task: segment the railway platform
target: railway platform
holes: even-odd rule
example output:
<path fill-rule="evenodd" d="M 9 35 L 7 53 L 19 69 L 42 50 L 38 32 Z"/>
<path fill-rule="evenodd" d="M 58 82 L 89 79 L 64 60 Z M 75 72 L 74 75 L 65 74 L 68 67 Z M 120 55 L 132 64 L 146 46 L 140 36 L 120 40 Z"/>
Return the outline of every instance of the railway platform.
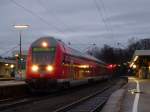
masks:
<path fill-rule="evenodd" d="M 149 97 L 150 99 L 150 79 L 138 79 L 133 77 L 129 77 L 129 81 L 127 85 L 125 95 L 123 99 L 121 108 L 121 112 L 149 112 L 150 110 L 150 105 L 149 107 L 150 102 Z"/>
<path fill-rule="evenodd" d="M 0 80 L 0 87 L 2 87 L 15 86 L 26 85 L 25 81 L 11 80 Z"/>
<path fill-rule="evenodd" d="M 150 112 L 150 105 L 149 107 L 150 102 L 149 97 L 150 99 L 150 79 L 140 79 L 133 77 L 128 77 L 128 83 L 122 88 L 113 93 L 110 97 L 103 109 L 102 112 Z"/>
<path fill-rule="evenodd" d="M 0 78 L 0 81 L 6 81 L 15 80 L 15 78 Z"/>
<path fill-rule="evenodd" d="M 23 95 L 27 92 L 27 83 L 26 85 L 25 81 L 19 81 L 15 80 L 11 79 L 13 80 L 0 80 L 0 100 L 7 99 L 8 98 L 17 97 Z"/>

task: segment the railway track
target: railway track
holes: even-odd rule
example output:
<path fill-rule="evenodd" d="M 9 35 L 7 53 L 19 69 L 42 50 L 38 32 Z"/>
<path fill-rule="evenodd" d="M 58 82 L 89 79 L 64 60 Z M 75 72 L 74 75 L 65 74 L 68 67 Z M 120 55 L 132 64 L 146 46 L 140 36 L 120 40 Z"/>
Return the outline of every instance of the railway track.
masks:
<path fill-rule="evenodd" d="M 53 94 L 47 95 L 49 94 L 39 95 L 29 95 L 29 94 L 25 96 L 13 98 L 4 99 L 0 100 L 0 110 L 3 110 L 17 106 L 22 105 L 29 103 L 31 103 L 37 101 L 44 100 L 48 98 L 54 97 L 55 96 L 53 91 Z"/>
<path fill-rule="evenodd" d="M 80 111 L 85 112 L 85 111 L 82 110 L 86 110 L 86 112 L 95 112 L 98 109 L 102 108 L 111 93 L 122 86 L 122 84 L 118 84 L 117 86 L 112 86 L 116 84 L 116 80 L 114 81 L 95 84 L 89 86 L 88 84 L 86 88 L 85 87 L 85 86 L 79 88 L 79 87 L 72 88 L 68 90 L 61 91 L 53 93 L 49 95 L 35 96 L 26 97 L 21 99 L 15 100 L 13 100 L 10 102 L 6 100 L 5 103 L 0 102 L 0 111 L 7 112 L 13 112 L 9 110 L 15 110 L 15 112 L 24 112 L 28 111 L 29 112 L 33 112 L 34 110 L 40 112 L 82 112 Z M 98 90 L 99 87 L 99 92 Z M 42 109 L 44 108 L 45 110 Z"/>
<path fill-rule="evenodd" d="M 112 92 L 116 90 L 117 89 L 118 89 L 123 85 L 119 85 L 112 87 L 114 86 L 110 85 L 106 87 L 105 88 L 90 95 L 82 98 L 82 99 L 76 101 L 68 105 L 62 107 L 52 112 L 96 112 L 100 111 L 108 99 Z"/>
<path fill-rule="evenodd" d="M 95 112 L 95 111 L 103 106 L 107 100 L 107 97 L 101 97 L 100 94 L 102 93 L 111 87 L 111 86 L 105 88 L 104 89 L 93 94 L 88 96 L 84 97 L 81 99 L 70 104 L 60 108 L 52 112 Z"/>

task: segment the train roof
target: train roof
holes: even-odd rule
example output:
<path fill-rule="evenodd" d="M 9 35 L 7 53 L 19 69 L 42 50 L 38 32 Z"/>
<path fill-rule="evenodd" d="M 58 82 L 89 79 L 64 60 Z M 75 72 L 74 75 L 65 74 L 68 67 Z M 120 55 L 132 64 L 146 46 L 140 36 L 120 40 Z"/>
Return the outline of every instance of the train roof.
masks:
<path fill-rule="evenodd" d="M 105 65 L 106 63 L 92 56 L 81 52 L 73 48 L 68 47 L 64 42 L 61 43 L 63 43 L 65 47 L 69 48 L 71 50 L 66 50 L 67 54 L 73 55 L 79 57 L 84 58 L 95 61 L 96 62 L 100 63 Z M 60 41 L 59 39 L 58 41 Z"/>
<path fill-rule="evenodd" d="M 43 41 L 43 40 L 47 42 L 52 46 L 56 46 L 58 42 L 59 43 L 62 43 L 64 45 L 65 49 L 65 53 L 71 55 L 82 58 L 84 58 L 94 61 L 98 63 L 104 64 L 105 66 L 106 63 L 92 56 L 81 52 L 75 49 L 68 47 L 65 43 L 58 39 L 56 39 L 53 37 L 42 37 L 40 38 L 34 42 L 32 43 L 31 47 L 38 47 Z"/>
<path fill-rule="evenodd" d="M 92 56 L 81 52 L 75 49 L 71 48 L 71 54 L 79 57 L 88 59 L 102 64 L 106 64 L 106 63 Z"/>
<path fill-rule="evenodd" d="M 31 47 L 39 47 L 44 40 L 46 42 L 50 44 L 47 44 L 51 46 L 56 46 L 57 44 L 57 39 L 56 39 L 52 37 L 42 37 L 38 39 L 32 43 Z"/>

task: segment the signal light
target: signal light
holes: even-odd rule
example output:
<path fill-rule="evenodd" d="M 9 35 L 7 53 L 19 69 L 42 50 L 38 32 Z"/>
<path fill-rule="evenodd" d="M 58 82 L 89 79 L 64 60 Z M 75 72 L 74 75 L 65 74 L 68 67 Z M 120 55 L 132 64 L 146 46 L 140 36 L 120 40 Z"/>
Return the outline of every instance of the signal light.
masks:
<path fill-rule="evenodd" d="M 117 67 L 117 65 L 115 64 L 110 64 L 106 67 L 109 69 L 113 69 Z"/>
<path fill-rule="evenodd" d="M 113 65 L 111 64 L 107 66 L 109 69 L 113 68 Z"/>

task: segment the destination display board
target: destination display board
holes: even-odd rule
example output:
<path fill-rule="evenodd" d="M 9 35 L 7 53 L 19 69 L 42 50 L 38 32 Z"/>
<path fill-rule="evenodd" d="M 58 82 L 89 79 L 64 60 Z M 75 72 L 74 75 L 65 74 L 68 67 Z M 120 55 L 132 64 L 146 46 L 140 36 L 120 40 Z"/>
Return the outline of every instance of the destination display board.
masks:
<path fill-rule="evenodd" d="M 50 52 L 54 52 L 55 50 L 55 48 L 54 47 L 48 48 L 43 48 L 39 47 L 41 48 L 33 48 L 33 52 L 44 52 L 45 51 Z"/>

